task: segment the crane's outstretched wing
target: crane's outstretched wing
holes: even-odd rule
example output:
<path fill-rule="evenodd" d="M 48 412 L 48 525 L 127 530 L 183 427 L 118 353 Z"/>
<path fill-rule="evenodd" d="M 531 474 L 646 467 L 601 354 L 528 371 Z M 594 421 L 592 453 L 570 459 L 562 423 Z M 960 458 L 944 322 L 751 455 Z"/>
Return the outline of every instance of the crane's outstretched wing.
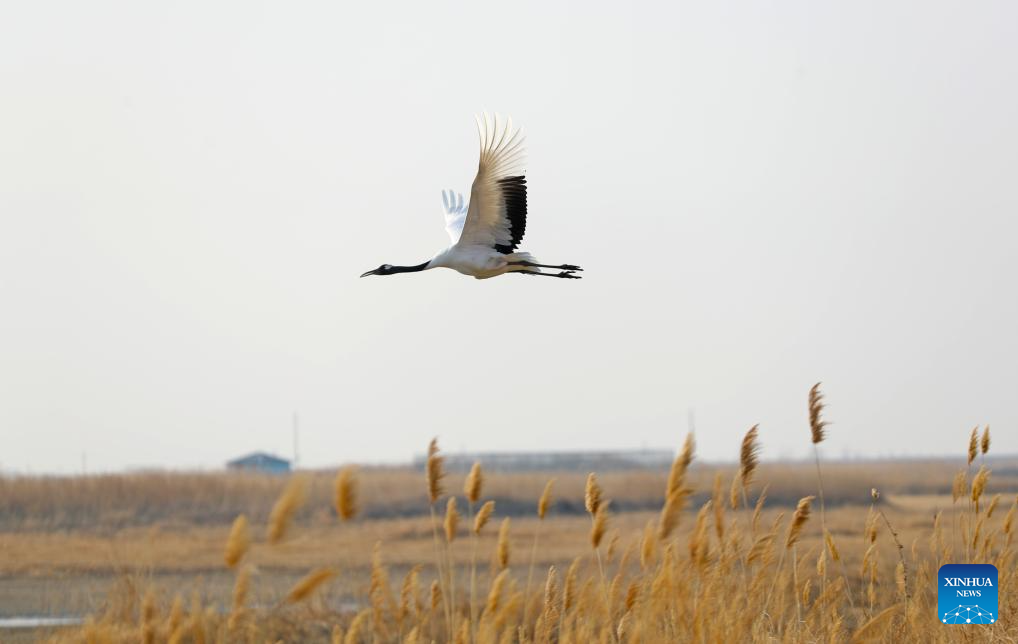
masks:
<path fill-rule="evenodd" d="M 446 226 L 446 230 L 454 245 L 459 241 L 463 229 L 467 214 L 467 208 L 464 204 L 463 195 L 455 192 L 452 190 L 447 191 L 443 190 L 442 195 Z"/>
<path fill-rule="evenodd" d="M 511 118 L 500 124 L 498 114 L 491 123 L 485 113 L 477 122 L 480 139 L 480 157 L 478 171 L 473 183 L 466 217 L 458 242 L 462 245 L 481 245 L 490 247 L 504 254 L 513 252 L 524 236 L 527 211 L 526 179 L 523 175 L 524 139 L 519 130 L 513 131 Z"/>

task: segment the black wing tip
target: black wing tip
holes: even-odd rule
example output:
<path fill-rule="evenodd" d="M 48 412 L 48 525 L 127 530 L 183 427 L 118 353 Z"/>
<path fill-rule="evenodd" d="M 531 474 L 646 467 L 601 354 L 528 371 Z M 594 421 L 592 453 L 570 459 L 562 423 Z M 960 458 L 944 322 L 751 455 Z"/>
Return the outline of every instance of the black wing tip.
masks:
<path fill-rule="evenodd" d="M 506 210 L 506 215 L 509 221 L 511 244 L 496 244 L 494 249 L 503 254 L 512 253 L 517 248 L 525 233 L 527 212 L 527 184 L 525 175 L 505 177 L 496 181 L 501 190 Z"/>

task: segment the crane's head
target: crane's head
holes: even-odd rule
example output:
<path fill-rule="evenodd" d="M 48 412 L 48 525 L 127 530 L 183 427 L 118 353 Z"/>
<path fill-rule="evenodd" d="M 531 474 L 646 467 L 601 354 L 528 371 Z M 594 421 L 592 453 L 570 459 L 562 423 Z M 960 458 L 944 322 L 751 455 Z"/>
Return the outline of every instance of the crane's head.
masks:
<path fill-rule="evenodd" d="M 429 266 L 430 261 L 414 266 L 396 266 L 389 264 L 384 264 L 376 269 L 367 272 L 361 275 L 361 277 L 372 275 L 390 275 L 400 273 L 416 272 L 426 270 Z"/>
<path fill-rule="evenodd" d="M 394 271 L 394 266 L 390 264 L 383 264 L 376 269 L 363 273 L 360 277 L 364 277 L 372 275 L 390 275 L 400 271 Z"/>

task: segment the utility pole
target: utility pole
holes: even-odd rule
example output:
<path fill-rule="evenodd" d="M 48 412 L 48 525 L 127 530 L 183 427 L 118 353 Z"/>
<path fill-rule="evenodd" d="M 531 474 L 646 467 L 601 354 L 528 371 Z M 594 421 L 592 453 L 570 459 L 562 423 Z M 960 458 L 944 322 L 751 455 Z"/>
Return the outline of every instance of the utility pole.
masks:
<path fill-rule="evenodd" d="M 298 414 L 295 410 L 292 417 L 292 428 L 293 450 L 293 469 L 296 470 L 298 466 L 299 458 L 299 419 Z"/>

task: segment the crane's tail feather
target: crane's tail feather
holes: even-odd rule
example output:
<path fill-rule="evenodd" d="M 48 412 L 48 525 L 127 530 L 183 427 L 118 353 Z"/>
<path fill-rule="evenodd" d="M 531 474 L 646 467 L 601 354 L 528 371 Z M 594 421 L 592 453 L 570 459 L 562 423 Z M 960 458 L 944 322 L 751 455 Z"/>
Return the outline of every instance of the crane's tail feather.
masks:
<path fill-rule="evenodd" d="M 537 259 L 528 252 L 521 251 L 508 254 L 504 256 L 508 264 L 507 272 L 520 271 L 533 271 L 540 272 L 540 269 L 531 269 L 525 264 L 535 264 L 539 263 Z"/>
<path fill-rule="evenodd" d="M 553 265 L 541 263 L 529 253 L 521 252 L 511 254 L 506 256 L 508 263 L 508 271 L 528 271 L 540 273 L 542 268 L 562 270 L 570 272 L 582 272 L 584 269 L 577 265 L 567 264 Z"/>

